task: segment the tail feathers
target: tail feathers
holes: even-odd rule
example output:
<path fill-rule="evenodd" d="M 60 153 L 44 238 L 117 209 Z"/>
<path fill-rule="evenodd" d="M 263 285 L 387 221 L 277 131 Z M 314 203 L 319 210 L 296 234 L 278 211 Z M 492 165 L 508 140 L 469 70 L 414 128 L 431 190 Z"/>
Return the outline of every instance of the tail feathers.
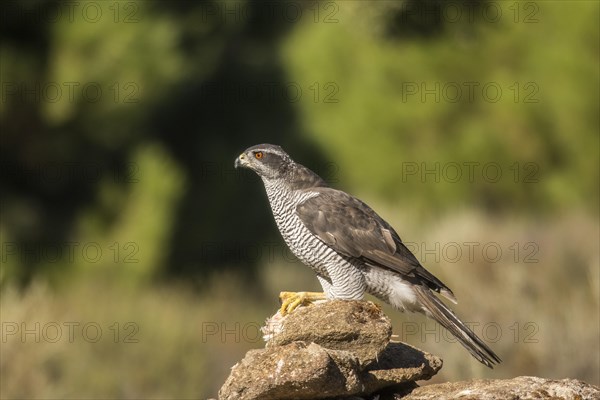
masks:
<path fill-rule="evenodd" d="M 480 362 L 490 368 L 494 365 L 501 362 L 501 359 L 470 329 L 442 302 L 426 287 L 414 287 L 414 289 L 417 300 L 423 308 L 427 316 L 432 318 L 452 333 L 463 346 L 468 350 L 470 354 Z"/>
<path fill-rule="evenodd" d="M 447 288 L 442 288 L 441 290 L 440 288 L 440 293 L 447 299 L 456 304 L 458 303 L 456 298 L 451 290 Z"/>

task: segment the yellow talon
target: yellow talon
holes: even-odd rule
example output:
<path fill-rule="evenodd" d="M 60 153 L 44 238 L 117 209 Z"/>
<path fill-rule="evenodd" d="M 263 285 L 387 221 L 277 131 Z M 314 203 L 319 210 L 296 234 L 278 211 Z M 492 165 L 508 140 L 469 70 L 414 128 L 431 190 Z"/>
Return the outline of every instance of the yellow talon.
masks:
<path fill-rule="evenodd" d="M 325 300 L 326 298 L 325 293 L 321 292 L 280 292 L 279 296 L 282 303 L 280 310 L 281 315 L 283 316 L 292 312 L 297 308 L 302 305 L 306 305 L 310 304 L 315 301 L 320 300 Z"/>

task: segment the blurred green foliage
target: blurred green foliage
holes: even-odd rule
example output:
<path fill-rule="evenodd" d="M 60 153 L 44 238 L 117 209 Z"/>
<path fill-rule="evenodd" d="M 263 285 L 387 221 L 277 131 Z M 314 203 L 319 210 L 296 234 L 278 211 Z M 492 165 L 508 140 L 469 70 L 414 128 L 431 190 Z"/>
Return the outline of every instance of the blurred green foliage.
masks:
<path fill-rule="evenodd" d="M 382 1 L 375 6 L 367 2 L 341 2 L 338 17 L 343 24 L 314 24 L 309 20 L 303 21 L 283 45 L 285 64 L 294 80 L 335 84 L 337 103 L 317 104 L 308 95 L 301 100 L 303 130 L 327 152 L 327 158 L 336 161 L 351 186 L 392 199 L 399 199 L 426 210 L 445 210 L 464 204 L 475 204 L 491 211 L 521 210 L 544 212 L 581 207 L 597 212 L 599 172 L 597 151 L 599 126 L 598 113 L 598 22 L 599 4 L 594 2 L 550 2 L 521 4 L 521 14 L 517 17 L 515 3 L 492 3 L 491 12 L 483 4 L 472 13 L 474 22 L 469 22 L 468 7 L 459 14 L 454 10 L 439 14 L 458 19 L 427 35 L 413 36 L 395 30 L 397 21 L 409 23 L 415 15 L 433 19 L 435 11 L 411 12 L 396 2 Z M 469 179 L 467 162 L 472 163 L 473 180 Z M 440 184 L 422 184 L 437 178 Z M 500 169 L 494 167 L 484 168 L 489 163 L 495 163 Z"/>
<path fill-rule="evenodd" d="M 39 0 L 4 4 L 1 48 L 3 100 L 0 107 L 2 130 L 2 241 L 18 244 L 18 254 L 6 261 L 1 278 L 27 283 L 40 271 L 64 273 L 64 264 L 41 262 L 38 257 L 21 257 L 21 250 L 50 247 L 72 240 L 98 241 L 119 231 L 126 233 L 127 241 L 137 243 L 154 276 L 196 276 L 199 286 L 210 270 L 235 267 L 251 276 L 256 267 L 240 261 L 239 248 L 274 236 L 271 218 L 255 178 L 234 172 L 233 161 L 242 149 L 257 142 L 274 142 L 294 148 L 299 155 L 314 147 L 290 136 L 296 129 L 294 106 L 279 95 L 244 98 L 239 94 L 265 82 L 277 84 L 279 93 L 285 89 L 286 79 L 279 61 L 272 55 L 281 36 L 293 26 L 260 10 L 269 4 L 236 2 L 221 3 L 184 1 L 96 2 L 71 3 Z M 146 225 L 155 226 L 158 242 L 145 242 Z M 243 5 L 249 17 L 228 17 L 226 9 L 240 10 Z M 163 198 L 168 208 L 154 214 L 153 207 L 163 208 Z M 245 204 L 258 211 L 247 214 Z M 314 151 L 308 161 L 320 158 Z M 244 224 L 227 224 L 244 219 Z M 184 191 L 179 182 L 187 182 Z"/>
<path fill-rule="evenodd" d="M 594 2 L 532 4 L 413 2 L 274 3 L 268 2 L 84 2 L 67 8 L 67 3 L 38 0 L 5 5 L 1 47 L 3 100 L 0 104 L 3 170 L 2 195 L 4 238 L 23 247 L 61 242 L 74 237 L 95 240 L 95 236 L 79 230 L 93 221 L 105 231 L 95 231 L 98 239 L 119 230 L 136 243 L 145 233 L 139 218 L 153 218 L 160 244 L 149 244 L 144 250 L 152 260 L 156 252 L 169 263 L 153 262 L 154 275 L 197 276 L 200 281 L 214 268 L 233 267 L 252 275 L 255 270 L 240 262 L 239 248 L 274 238 L 270 216 L 256 178 L 232 170 L 232 160 L 241 149 L 261 141 L 283 144 L 293 156 L 342 187 L 403 204 L 424 215 L 440 215 L 459 207 L 479 208 L 489 212 L 548 213 L 582 207 L 597 214 L 599 169 L 598 150 L 598 5 Z M 58 268 L 27 259 L 20 268 L 4 268 L 23 283 L 38 271 Z M 157 174 L 136 158 L 150 147 L 171 165 Z M 135 201 L 148 201 L 167 202 L 164 212 L 129 213 L 147 207 Z M 165 182 L 160 195 L 136 195 L 156 184 L 150 180 Z M 100 176 L 72 173 L 87 167 Z"/>
<path fill-rule="evenodd" d="M 295 159 L 316 171 L 334 185 L 361 196 L 391 222 L 405 240 L 426 243 L 501 241 L 505 250 L 515 243 L 537 243 L 541 261 L 533 265 L 505 258 L 493 265 L 481 259 L 463 264 L 424 263 L 456 292 L 466 319 L 499 322 L 506 332 L 514 322 L 538 324 L 539 343 L 512 342 L 506 334 L 497 345 L 507 367 L 496 375 L 472 365 L 459 346 L 419 341 L 412 343 L 448 357 L 440 380 L 523 374 L 580 378 L 598 384 L 598 330 L 589 329 L 590 315 L 598 315 L 599 91 L 599 3 L 591 1 L 495 2 L 407 1 L 81 1 L 27 0 L 2 2 L 0 32 L 0 165 L 0 282 L 3 322 L 99 321 L 104 328 L 115 322 L 136 321 L 142 336 L 139 345 L 4 342 L 0 361 L 2 398 L 156 397 L 192 397 L 213 395 L 235 361 L 257 341 L 202 341 L 202 323 L 258 323 L 275 308 L 277 290 L 319 289 L 311 271 L 290 261 L 273 223 L 260 180 L 251 173 L 232 169 L 235 157 L 248 146 L 266 142 L 281 144 Z M 134 362 L 136 368 L 114 369 L 115 360 Z M 445 267 L 462 268 L 454 276 Z"/>

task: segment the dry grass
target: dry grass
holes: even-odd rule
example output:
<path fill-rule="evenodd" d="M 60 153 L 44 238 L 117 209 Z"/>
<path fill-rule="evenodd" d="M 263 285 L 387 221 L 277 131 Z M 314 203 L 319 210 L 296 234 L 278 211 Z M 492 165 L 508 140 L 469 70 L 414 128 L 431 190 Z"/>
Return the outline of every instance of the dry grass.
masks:
<path fill-rule="evenodd" d="M 101 398 L 203 398 L 215 395 L 233 365 L 249 349 L 263 346 L 256 329 L 277 307 L 276 293 L 280 290 L 318 289 L 318 283 L 308 268 L 279 260 L 265 265 L 261 279 L 271 303 L 265 304 L 244 289 L 244 283 L 228 275 L 215 277 L 208 292 L 198 294 L 183 286 L 133 288 L 117 284 L 108 277 L 83 277 L 56 291 L 39 282 L 22 294 L 8 287 L 1 294 L 2 348 L 0 360 L 1 395 L 2 399 Z M 479 365 L 457 343 L 450 343 L 446 335 L 432 322 L 415 315 L 404 315 L 387 308 L 399 338 L 443 357 L 446 364 L 434 381 L 487 377 L 501 378 L 522 375 L 578 378 L 597 385 L 600 381 L 599 306 L 599 226 L 595 217 L 580 215 L 565 216 L 551 221 L 497 220 L 479 214 L 466 213 L 442 219 L 427 229 L 421 228 L 408 217 L 393 221 L 407 242 L 427 242 L 429 250 L 440 242 L 440 260 L 417 249 L 417 255 L 425 265 L 453 289 L 460 302 L 455 311 L 465 320 L 477 323 L 474 330 L 485 337 L 504 362 L 493 372 Z M 465 242 L 496 243 L 503 251 L 503 256 L 495 262 L 476 251 L 471 261 L 465 253 L 456 263 L 448 245 L 451 241 L 463 247 Z M 523 246 L 531 242 L 539 246 L 533 257 L 538 262 L 524 262 Z M 97 342 L 92 342 L 97 332 L 92 325 L 85 334 L 81 328 L 89 322 L 101 326 L 102 334 Z M 137 326 L 139 330 L 129 339 L 138 339 L 138 343 L 127 343 L 124 336 Z M 522 248 L 517 260 L 510 246 L 516 242 Z M 70 322 L 79 323 L 70 341 L 68 326 Z M 62 328 L 62 336 L 54 342 L 56 331 L 54 323 Z M 22 334 L 22 323 L 36 333 Z M 119 323 L 119 338 L 115 341 L 115 322 Z M 10 334 L 16 323 L 20 332 Z"/>
<path fill-rule="evenodd" d="M 474 362 L 458 344 L 450 343 L 434 323 L 421 318 L 394 315 L 395 327 L 408 320 L 426 325 L 419 331 L 431 330 L 437 333 L 426 335 L 408 335 L 406 339 L 417 346 L 443 356 L 446 365 L 435 381 L 466 379 L 474 377 L 502 378 L 520 375 L 534 375 L 552 378 L 574 377 L 596 384 L 600 384 L 600 315 L 600 270 L 598 224 L 595 218 L 576 215 L 549 221 L 497 220 L 470 214 L 446 219 L 431 231 L 422 236 L 428 243 L 440 241 L 442 249 L 450 240 L 457 243 L 476 242 L 473 260 L 465 254 L 459 262 L 450 262 L 454 256 L 450 251 L 445 259 L 442 255 L 439 263 L 429 262 L 430 269 L 453 289 L 460 303 L 454 307 L 463 320 L 473 322 L 475 332 L 482 336 L 503 359 L 503 363 L 492 371 Z M 502 257 L 496 261 L 494 256 L 496 247 L 502 250 Z M 480 251 L 487 243 L 489 252 L 487 257 Z"/>
<path fill-rule="evenodd" d="M 22 296 L 12 289 L 2 293 L 2 313 L 3 335 L 1 359 L 1 398 L 6 399 L 79 399 L 142 398 L 146 399 L 183 398 L 202 398 L 213 394 L 228 373 L 229 369 L 248 348 L 261 345 L 255 328 L 263 321 L 263 313 L 257 310 L 255 302 L 244 300 L 241 287 L 230 283 L 226 289 L 213 285 L 214 289 L 199 296 L 182 287 L 133 289 L 112 286 L 106 281 L 84 280 L 60 293 L 54 293 L 42 284 L 35 285 Z M 17 335 L 7 334 L 8 324 L 19 324 Z M 34 332 L 23 336 L 21 323 Z M 69 337 L 69 323 L 79 323 L 73 329 L 73 337 Z M 62 335 L 56 342 L 56 324 L 61 327 Z M 95 326 L 99 326 L 103 332 L 96 343 L 97 331 Z M 230 331 L 222 337 L 221 327 Z"/>

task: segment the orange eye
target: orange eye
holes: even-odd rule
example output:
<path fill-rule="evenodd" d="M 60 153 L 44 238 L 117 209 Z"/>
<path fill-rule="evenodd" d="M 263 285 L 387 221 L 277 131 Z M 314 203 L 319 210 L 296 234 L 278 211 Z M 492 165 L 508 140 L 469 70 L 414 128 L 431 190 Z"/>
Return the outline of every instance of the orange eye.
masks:
<path fill-rule="evenodd" d="M 256 152 L 255 154 L 255 158 L 258 159 L 262 159 L 263 155 L 263 153 L 261 152 Z"/>

